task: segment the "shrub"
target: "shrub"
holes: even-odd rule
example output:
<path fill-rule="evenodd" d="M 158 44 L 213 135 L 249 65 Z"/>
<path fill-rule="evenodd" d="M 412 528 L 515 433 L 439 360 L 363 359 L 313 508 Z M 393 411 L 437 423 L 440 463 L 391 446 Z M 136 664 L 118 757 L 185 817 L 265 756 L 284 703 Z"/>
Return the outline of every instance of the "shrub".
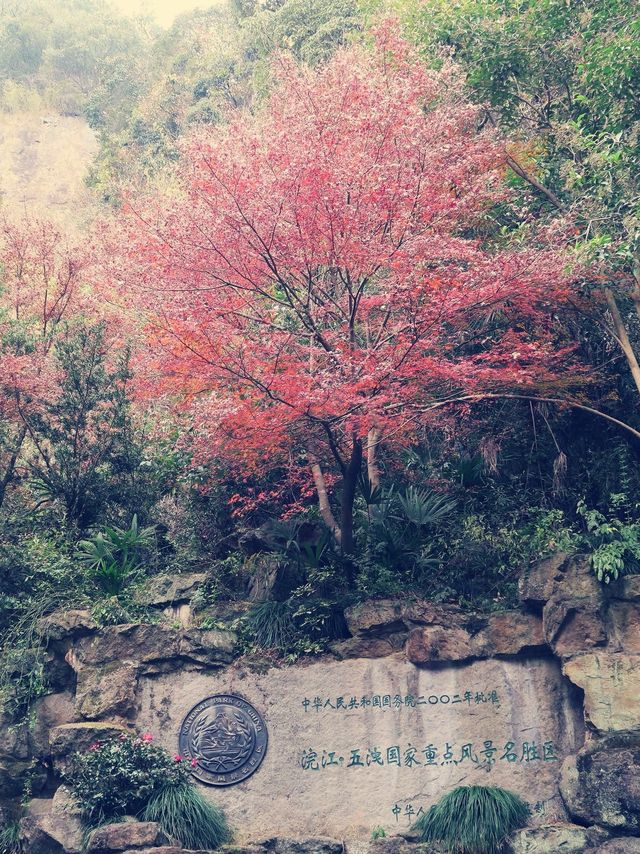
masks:
<path fill-rule="evenodd" d="M 93 744 L 86 752 L 76 754 L 73 758 L 71 769 L 66 775 L 66 780 L 80 807 L 84 823 L 90 827 L 117 820 L 128 814 L 139 815 L 143 820 L 158 821 L 164 832 L 183 847 L 194 849 L 214 849 L 231 838 L 223 813 L 204 799 L 193 783 L 188 766 L 179 755 L 171 757 L 167 751 L 153 743 L 153 736 L 148 733 L 138 737 L 126 735 Z"/>
<path fill-rule="evenodd" d="M 230 839 L 230 833 L 224 815 L 216 806 L 205 800 L 200 791 L 188 782 L 177 785 L 165 787 L 148 802 L 141 815 L 143 820 L 158 822 L 166 834 L 186 849 L 197 850 L 215 850 Z"/>
<path fill-rule="evenodd" d="M 190 779 L 189 769 L 183 762 L 171 757 L 163 748 L 154 744 L 151 734 L 136 737 L 124 735 L 93 744 L 88 751 L 74 754 L 70 771 L 66 774 L 67 782 L 79 805 L 85 823 L 94 826 L 140 812 L 154 796 L 164 788 L 188 784 Z"/>
<path fill-rule="evenodd" d="M 460 854 L 500 854 L 509 835 L 525 824 L 530 814 L 529 807 L 516 794 L 497 787 L 475 786 L 463 786 L 456 788 L 444 796 L 417 821 L 414 827 L 423 842 L 439 842 L 444 844 L 449 852 Z"/>

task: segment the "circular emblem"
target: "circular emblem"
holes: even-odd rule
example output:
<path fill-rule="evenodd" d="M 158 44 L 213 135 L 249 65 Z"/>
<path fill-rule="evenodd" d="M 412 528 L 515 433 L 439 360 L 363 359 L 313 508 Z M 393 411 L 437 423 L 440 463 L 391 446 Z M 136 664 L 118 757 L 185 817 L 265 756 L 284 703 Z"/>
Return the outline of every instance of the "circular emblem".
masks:
<path fill-rule="evenodd" d="M 252 705 L 240 697 L 232 694 L 220 694 L 208 698 L 195 705 L 183 720 L 179 735 L 179 751 L 184 760 L 190 762 L 193 776 L 204 783 L 216 786 L 231 785 L 243 781 L 257 770 L 266 753 L 268 734 L 264 720 Z"/>

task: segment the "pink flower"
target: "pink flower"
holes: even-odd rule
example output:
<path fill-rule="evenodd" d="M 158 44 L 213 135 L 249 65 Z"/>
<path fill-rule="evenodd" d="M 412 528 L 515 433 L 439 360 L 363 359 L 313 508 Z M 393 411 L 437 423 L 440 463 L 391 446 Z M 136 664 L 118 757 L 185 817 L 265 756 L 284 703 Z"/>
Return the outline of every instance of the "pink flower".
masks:
<path fill-rule="evenodd" d="M 141 740 L 146 743 L 151 743 L 154 739 L 153 733 L 147 732 L 141 736 Z"/>
<path fill-rule="evenodd" d="M 196 768 L 198 764 L 198 760 L 195 758 L 193 758 L 190 763 L 192 768 Z"/>
<path fill-rule="evenodd" d="M 94 742 L 96 743 L 91 744 L 89 748 L 89 750 L 94 751 L 100 749 L 100 743 L 98 742 Z"/>
<path fill-rule="evenodd" d="M 175 755 L 174 756 L 174 761 L 177 762 L 181 762 L 183 761 L 183 757 L 181 755 L 177 754 Z"/>

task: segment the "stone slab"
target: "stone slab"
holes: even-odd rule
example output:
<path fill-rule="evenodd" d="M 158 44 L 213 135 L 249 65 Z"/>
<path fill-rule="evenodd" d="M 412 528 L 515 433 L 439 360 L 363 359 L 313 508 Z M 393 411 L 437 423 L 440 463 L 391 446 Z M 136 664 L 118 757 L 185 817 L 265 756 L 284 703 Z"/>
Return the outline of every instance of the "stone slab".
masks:
<path fill-rule="evenodd" d="M 565 663 L 564 671 L 571 681 L 584 691 L 584 708 L 586 720 L 601 732 L 640 731 L 640 656 L 599 652 L 576 656 Z"/>
<path fill-rule="evenodd" d="M 238 694 L 252 704 L 264 718 L 270 735 L 266 755 L 257 772 L 240 784 L 201 788 L 207 797 L 224 808 L 239 841 L 277 834 L 342 838 L 369 837 L 373 828 L 383 826 L 390 833 L 407 832 L 417 815 L 454 786 L 468 784 L 499 785 L 516 792 L 530 802 L 539 821 L 552 822 L 567 818 L 557 788 L 563 757 L 578 750 L 584 738 L 581 707 L 571 685 L 561 674 L 559 663 L 549 658 L 481 661 L 437 670 L 418 668 L 399 655 L 378 659 L 327 660 L 254 674 L 238 665 L 219 672 L 180 672 L 140 678 L 137 729 L 151 731 L 168 750 L 175 753 L 181 722 L 199 701 L 216 694 Z"/>

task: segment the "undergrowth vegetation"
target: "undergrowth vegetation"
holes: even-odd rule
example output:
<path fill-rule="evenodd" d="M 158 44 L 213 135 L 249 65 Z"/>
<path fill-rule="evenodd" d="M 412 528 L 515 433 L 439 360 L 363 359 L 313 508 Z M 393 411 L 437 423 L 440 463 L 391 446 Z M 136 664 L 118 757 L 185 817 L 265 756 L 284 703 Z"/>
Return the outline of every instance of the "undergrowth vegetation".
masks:
<path fill-rule="evenodd" d="M 423 842 L 442 843 L 450 854 L 500 854 L 504 851 L 509 836 L 516 830 L 525 825 L 530 813 L 528 805 L 517 795 L 502 788 L 486 786 L 460 786 L 447 793 L 422 816 L 417 821 L 414 828 Z"/>
<path fill-rule="evenodd" d="M 172 756 L 163 748 L 157 745 L 149 732 L 139 737 L 125 734 L 95 743 L 85 752 L 75 754 L 65 777 L 67 784 L 74 795 L 87 829 L 120 820 L 127 815 L 136 815 L 147 821 L 156 821 L 173 842 L 187 849 L 215 850 L 230 838 L 230 832 L 221 810 L 204 799 L 191 778 L 189 764 L 179 755 Z"/>

